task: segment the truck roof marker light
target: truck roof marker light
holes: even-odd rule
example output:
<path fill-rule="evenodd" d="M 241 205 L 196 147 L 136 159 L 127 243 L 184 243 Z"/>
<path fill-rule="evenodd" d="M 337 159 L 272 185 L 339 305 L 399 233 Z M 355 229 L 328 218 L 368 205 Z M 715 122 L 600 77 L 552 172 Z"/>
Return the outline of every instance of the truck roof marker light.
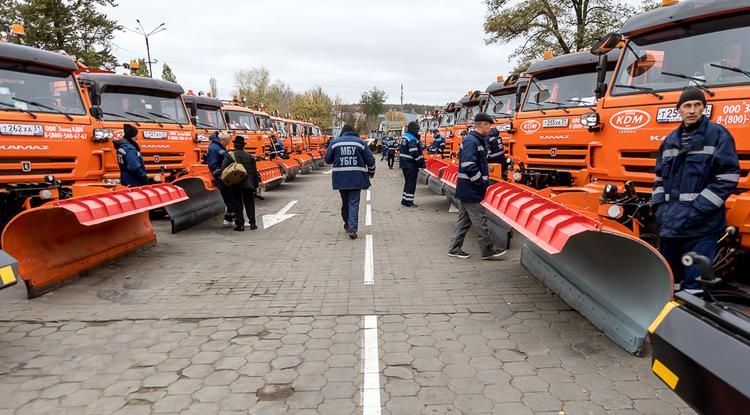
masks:
<path fill-rule="evenodd" d="M 679 0 L 662 0 L 662 7 L 665 7 L 673 5 L 679 3 Z"/>
<path fill-rule="evenodd" d="M 23 25 L 19 23 L 16 23 L 11 25 L 10 30 L 11 34 L 16 36 L 21 37 L 25 36 L 25 29 Z"/>
<path fill-rule="evenodd" d="M 497 82 L 503 82 L 504 80 L 504 76 L 502 75 L 498 75 L 496 79 Z"/>
<path fill-rule="evenodd" d="M 188 89 L 187 91 L 187 95 L 194 95 L 193 91 L 192 89 Z"/>
<path fill-rule="evenodd" d="M 545 52 L 544 50 L 543 58 L 546 60 L 554 57 L 554 52 L 550 50 L 546 50 Z"/>

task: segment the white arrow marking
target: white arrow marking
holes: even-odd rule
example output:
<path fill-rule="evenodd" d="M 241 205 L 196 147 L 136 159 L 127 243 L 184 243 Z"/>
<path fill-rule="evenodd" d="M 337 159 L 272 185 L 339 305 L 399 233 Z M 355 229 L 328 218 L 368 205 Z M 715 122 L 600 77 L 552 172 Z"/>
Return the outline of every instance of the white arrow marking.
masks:
<path fill-rule="evenodd" d="M 296 216 L 296 214 L 286 214 L 298 201 L 294 200 L 290 202 L 276 214 L 264 215 L 262 216 L 263 228 L 267 229 L 292 217 Z"/>
<path fill-rule="evenodd" d="M 327 170 L 321 173 L 324 174 L 330 174 L 334 171 L 332 169 L 328 169 L 330 170 Z"/>
<path fill-rule="evenodd" d="M 459 210 L 456 206 L 451 203 L 449 207 L 449 213 L 455 213 L 459 212 Z"/>

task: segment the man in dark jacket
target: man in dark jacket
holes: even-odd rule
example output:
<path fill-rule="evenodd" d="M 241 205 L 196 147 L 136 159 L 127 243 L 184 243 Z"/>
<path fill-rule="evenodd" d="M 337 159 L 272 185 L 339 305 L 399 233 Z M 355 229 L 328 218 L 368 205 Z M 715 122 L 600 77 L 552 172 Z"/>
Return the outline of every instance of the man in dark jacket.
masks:
<path fill-rule="evenodd" d="M 219 190 L 226 207 L 223 224 L 228 225 L 234 223 L 235 217 L 235 209 L 232 194 L 229 188 L 221 179 L 222 165 L 227 153 L 226 146 L 229 142 L 229 134 L 224 132 L 213 132 L 210 136 L 210 142 L 206 156 L 206 162 L 211 173 L 214 184 Z"/>
<path fill-rule="evenodd" d="M 387 162 L 389 169 L 393 169 L 395 161 L 395 155 L 398 148 L 398 143 L 393 137 L 389 137 L 387 141 Z"/>
<path fill-rule="evenodd" d="M 278 138 L 277 138 L 272 141 L 272 143 L 269 155 L 270 160 L 273 160 L 278 157 L 279 159 L 284 158 L 285 152 L 284 146 Z"/>
<path fill-rule="evenodd" d="M 434 138 L 429 151 L 432 154 L 438 154 L 442 156 L 444 152 L 446 145 L 445 139 L 439 132 L 436 128 L 433 132 Z"/>
<path fill-rule="evenodd" d="M 248 217 L 248 223 L 251 230 L 257 229 L 255 214 L 254 198 L 253 195 L 259 184 L 259 178 L 256 167 L 256 161 L 254 157 L 244 151 L 245 143 L 244 137 L 237 135 L 234 140 L 234 151 L 227 153 L 222 164 L 222 171 L 235 161 L 243 165 L 247 173 L 246 178 L 241 182 L 235 185 L 230 186 L 235 208 L 235 231 L 245 231 L 245 220 L 243 216 L 243 204 Z"/>
<path fill-rule="evenodd" d="M 423 150 L 419 140 L 420 125 L 413 121 L 407 125 L 407 129 L 400 141 L 399 148 L 399 161 L 405 180 L 401 203 L 404 207 L 417 207 L 414 201 L 417 180 L 419 169 L 425 166 L 425 162 L 422 154 Z"/>
<path fill-rule="evenodd" d="M 374 176 L 376 161 L 371 151 L 364 141 L 359 137 L 351 125 L 345 125 L 342 130 L 342 135 L 331 141 L 325 155 L 325 163 L 333 164 L 332 173 L 332 184 L 334 190 L 339 190 L 342 202 L 341 213 L 345 230 L 351 239 L 357 239 L 358 223 L 358 218 L 361 190 L 370 188 L 370 178 Z"/>
<path fill-rule="evenodd" d="M 688 87 L 683 92 L 676 106 L 682 118 L 682 124 L 665 138 L 660 147 L 656 164 L 656 175 L 651 202 L 656 218 L 660 239 L 660 251 L 672 269 L 676 288 L 693 289 L 700 289 L 701 285 L 696 280 L 700 270 L 695 266 L 685 269 L 680 258 L 687 252 L 693 251 L 713 260 L 717 253 L 718 241 L 726 226 L 726 214 L 724 203 L 735 191 L 740 177 L 740 170 L 734 139 L 726 128 L 709 120 L 703 114 L 707 100 L 702 91 L 695 87 Z"/>
<path fill-rule="evenodd" d="M 140 152 L 140 148 L 136 141 L 138 132 L 137 128 L 129 124 L 123 124 L 123 138 L 114 141 L 118 163 L 121 173 L 120 184 L 127 186 L 142 186 L 148 184 L 148 178 L 143 159 Z"/>
<path fill-rule="evenodd" d="M 452 257 L 467 258 L 471 256 L 462 250 L 463 243 L 468 230 L 473 226 L 478 234 L 482 260 L 492 259 L 499 257 L 505 254 L 507 250 L 495 248 L 491 239 L 486 214 L 480 203 L 483 199 L 489 184 L 488 174 L 489 168 L 487 161 L 487 144 L 485 138 L 490 132 L 494 119 L 486 113 L 478 113 L 474 119 L 474 128 L 468 135 L 464 137 L 460 146 L 458 178 L 455 197 L 460 201 L 458 217 L 449 249 L 448 255 Z"/>

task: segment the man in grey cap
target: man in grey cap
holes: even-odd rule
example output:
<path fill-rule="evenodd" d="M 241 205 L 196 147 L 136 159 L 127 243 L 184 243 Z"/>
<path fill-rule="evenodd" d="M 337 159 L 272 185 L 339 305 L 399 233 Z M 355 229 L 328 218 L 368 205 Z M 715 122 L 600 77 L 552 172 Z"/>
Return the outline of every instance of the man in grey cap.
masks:
<path fill-rule="evenodd" d="M 468 230 L 473 226 L 478 234 L 482 260 L 487 260 L 497 258 L 505 254 L 507 250 L 495 248 L 490 236 L 487 217 L 483 208 L 480 204 L 484 197 L 489 184 L 488 174 L 489 170 L 487 159 L 487 143 L 485 137 L 489 134 L 494 121 L 492 117 L 484 113 L 478 113 L 474 119 L 474 128 L 468 135 L 464 137 L 460 146 L 458 178 L 455 198 L 460 201 L 458 217 L 448 252 L 448 256 L 466 259 L 471 256 L 461 249 Z"/>

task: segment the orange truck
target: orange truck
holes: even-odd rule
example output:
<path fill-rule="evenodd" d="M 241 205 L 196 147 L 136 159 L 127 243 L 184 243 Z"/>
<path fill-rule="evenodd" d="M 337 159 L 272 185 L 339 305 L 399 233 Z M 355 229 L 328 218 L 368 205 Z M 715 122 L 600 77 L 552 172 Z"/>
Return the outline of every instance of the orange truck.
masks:
<path fill-rule="evenodd" d="M 104 129 L 90 114 L 101 110 L 84 95 L 75 74 L 81 69 L 72 58 L 66 55 L 13 44 L 0 43 L 0 226 L 2 230 L 2 250 L 18 260 L 18 273 L 25 282 L 29 298 L 37 296 L 55 288 L 82 272 L 154 243 L 156 238 L 149 219 L 149 210 L 185 200 L 187 196 L 181 188 L 167 184 L 159 184 L 130 189 L 103 182 L 108 162 L 114 160 L 113 133 Z"/>
<path fill-rule="evenodd" d="M 327 138 L 318 126 L 312 124 L 312 129 L 311 133 L 307 138 L 307 148 L 317 168 L 321 167 L 325 164 L 324 161 L 325 146 L 327 141 Z"/>
<path fill-rule="evenodd" d="M 512 176 L 514 182 L 536 189 L 554 186 L 582 186 L 588 183 L 587 161 L 588 157 L 588 145 L 592 138 L 586 127 L 580 123 L 581 114 L 590 112 L 597 103 L 593 87 L 596 83 L 599 58 L 586 51 L 553 57 L 547 53 L 544 60 L 533 63 L 526 72 L 528 79 L 526 92 L 514 120 L 518 127 L 509 143 L 509 151 L 515 166 Z M 604 76 L 609 77 L 619 54 L 619 50 L 613 50 Z"/>
<path fill-rule="evenodd" d="M 246 137 L 246 151 L 256 156 L 257 160 L 256 166 L 259 174 L 262 187 L 269 190 L 278 186 L 283 182 L 282 168 L 276 163 L 266 160 L 266 150 L 270 145 L 270 133 L 261 131 L 256 120 L 255 113 L 250 109 L 235 102 L 230 103 L 224 103 L 223 110 L 227 124 L 233 136 L 240 135 Z"/>
<path fill-rule="evenodd" d="M 289 159 L 296 162 L 300 169 L 300 174 L 308 174 L 313 168 L 313 158 L 307 151 L 304 133 L 303 123 L 296 121 L 287 119 L 283 119 L 275 117 L 271 117 L 272 123 L 274 127 L 274 132 L 284 147 L 284 152 Z"/>
<path fill-rule="evenodd" d="M 285 181 L 292 181 L 297 175 L 301 173 L 302 165 L 298 160 L 290 158 L 285 153 L 285 157 L 272 157 L 272 152 L 277 151 L 283 151 L 284 149 L 276 149 L 275 142 L 277 137 L 273 129 L 272 123 L 270 115 L 260 110 L 252 110 L 261 133 L 257 137 L 261 143 L 258 148 L 262 149 L 263 155 L 268 157 L 271 161 L 277 164 L 282 170 Z"/>
<path fill-rule="evenodd" d="M 506 159 L 509 158 L 511 143 L 513 143 L 513 137 L 517 130 L 517 126 L 515 123 L 515 116 L 528 83 L 528 78 L 520 78 L 516 75 L 512 75 L 506 79 L 502 76 L 498 76 L 496 80 L 486 88 L 488 98 L 482 111 L 492 116 L 495 121 L 495 128 L 499 130 L 501 139 L 505 149 Z M 498 166 L 493 164 L 490 167 L 489 179 L 494 182 L 508 179 L 507 175 L 508 171 L 502 171 L 502 166 Z M 512 159 L 505 165 L 512 166 Z"/>

